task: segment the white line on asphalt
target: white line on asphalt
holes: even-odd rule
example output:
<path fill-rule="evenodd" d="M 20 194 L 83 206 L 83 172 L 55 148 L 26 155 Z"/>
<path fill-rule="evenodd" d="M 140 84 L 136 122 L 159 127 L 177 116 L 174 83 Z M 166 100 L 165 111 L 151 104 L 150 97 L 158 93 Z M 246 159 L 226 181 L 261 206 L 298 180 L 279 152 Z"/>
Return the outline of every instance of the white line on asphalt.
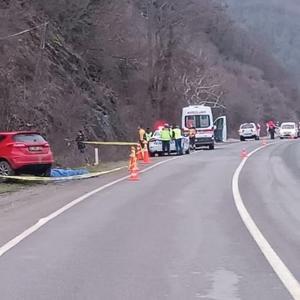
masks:
<path fill-rule="evenodd" d="M 71 208 L 87 199 L 95 194 L 100 192 L 108 188 L 129 178 L 129 176 L 125 176 L 118 179 L 98 188 L 87 193 L 67 204 L 61 208 L 46 217 L 41 219 L 35 224 L 2 246 L 0 248 L 0 257 L 17 245 L 23 240 L 38 230 L 47 223 L 63 213 Z M 143 173 L 161 165 L 180 158 L 181 157 L 174 157 L 160 162 L 148 167 L 139 173 Z"/>
<path fill-rule="evenodd" d="M 295 300 L 300 300 L 300 285 L 294 276 L 281 259 L 277 254 L 261 232 L 250 215 L 245 206 L 241 197 L 239 189 L 239 177 L 242 170 L 248 158 L 266 146 L 263 146 L 256 149 L 249 154 L 247 158 L 243 159 L 239 166 L 235 172 L 232 181 L 232 188 L 235 204 L 242 220 L 253 238 L 263 254 L 273 269 L 288 291 Z"/>

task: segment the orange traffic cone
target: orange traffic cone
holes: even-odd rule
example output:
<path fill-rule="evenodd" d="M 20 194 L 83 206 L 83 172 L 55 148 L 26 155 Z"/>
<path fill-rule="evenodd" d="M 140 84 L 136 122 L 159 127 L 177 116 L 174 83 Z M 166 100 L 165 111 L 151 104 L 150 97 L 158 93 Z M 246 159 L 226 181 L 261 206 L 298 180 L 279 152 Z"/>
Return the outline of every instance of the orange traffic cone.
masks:
<path fill-rule="evenodd" d="M 142 151 L 141 146 L 139 143 L 137 146 L 137 154 L 136 152 L 137 160 L 138 160 L 142 161 L 143 159 L 143 155 Z"/>
<path fill-rule="evenodd" d="M 140 170 L 138 166 L 137 161 L 134 168 L 134 170 L 139 171 Z"/>
<path fill-rule="evenodd" d="M 133 163 L 131 156 L 129 159 L 128 168 L 129 173 L 132 169 Z"/>
<path fill-rule="evenodd" d="M 244 148 L 241 153 L 241 158 L 243 159 L 248 157 L 248 154 L 245 148 Z"/>
<path fill-rule="evenodd" d="M 135 156 L 132 163 L 133 163 L 132 168 L 133 171 L 139 171 L 137 157 Z"/>
<path fill-rule="evenodd" d="M 129 181 L 139 181 L 139 178 L 138 171 L 133 169 L 134 170 L 131 170 L 130 174 Z"/>
<path fill-rule="evenodd" d="M 150 164 L 151 162 L 147 146 L 146 144 L 143 151 L 144 160 L 143 161 L 144 164 Z"/>
<path fill-rule="evenodd" d="M 134 147 L 131 147 L 131 151 L 130 153 L 129 160 L 128 171 L 132 171 L 135 165 L 136 160 L 136 156 L 135 149 Z"/>

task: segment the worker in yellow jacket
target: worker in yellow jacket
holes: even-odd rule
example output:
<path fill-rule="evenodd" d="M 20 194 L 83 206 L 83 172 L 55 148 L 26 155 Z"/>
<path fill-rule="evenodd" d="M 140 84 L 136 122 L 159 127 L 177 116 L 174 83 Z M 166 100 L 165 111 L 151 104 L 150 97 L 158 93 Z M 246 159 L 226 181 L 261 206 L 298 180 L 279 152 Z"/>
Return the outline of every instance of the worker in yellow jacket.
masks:
<path fill-rule="evenodd" d="M 169 127 L 166 123 L 165 125 L 161 131 L 160 136 L 162 143 L 162 151 L 163 151 L 165 155 L 166 152 L 169 156 L 170 154 L 170 145 L 171 137 L 172 139 L 170 132 Z"/>
<path fill-rule="evenodd" d="M 173 132 L 175 143 L 177 155 L 181 155 L 183 154 L 182 143 L 182 131 L 179 126 L 176 126 L 174 130 L 173 128 Z"/>

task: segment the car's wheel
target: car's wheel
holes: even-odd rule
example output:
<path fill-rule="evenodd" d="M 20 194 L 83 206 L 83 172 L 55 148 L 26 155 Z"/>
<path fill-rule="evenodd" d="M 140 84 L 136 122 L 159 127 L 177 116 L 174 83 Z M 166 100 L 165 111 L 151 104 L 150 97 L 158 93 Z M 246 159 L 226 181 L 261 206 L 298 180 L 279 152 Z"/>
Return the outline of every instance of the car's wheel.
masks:
<path fill-rule="evenodd" d="M 283 139 L 283 137 L 280 137 L 280 139 Z"/>
<path fill-rule="evenodd" d="M 209 146 L 209 150 L 214 150 L 214 144 L 210 144 Z"/>
<path fill-rule="evenodd" d="M 240 141 L 245 141 L 245 138 L 241 136 L 240 139 Z"/>
<path fill-rule="evenodd" d="M 255 136 L 255 140 L 259 140 L 259 137 L 257 136 Z"/>
<path fill-rule="evenodd" d="M 7 161 L 2 160 L 1 162 L 0 160 L 0 175 L 5 176 L 11 176 L 15 175 L 15 173 L 11 166 L 10 165 Z"/>
<path fill-rule="evenodd" d="M 155 157 L 155 153 L 149 152 L 149 156 L 151 157 Z"/>

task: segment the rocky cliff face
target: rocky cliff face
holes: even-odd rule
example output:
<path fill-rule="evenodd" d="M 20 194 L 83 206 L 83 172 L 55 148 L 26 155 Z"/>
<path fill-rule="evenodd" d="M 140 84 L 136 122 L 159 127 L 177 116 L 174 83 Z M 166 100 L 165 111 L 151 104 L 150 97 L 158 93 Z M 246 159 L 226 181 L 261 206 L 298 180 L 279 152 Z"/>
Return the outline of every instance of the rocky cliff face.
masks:
<path fill-rule="evenodd" d="M 232 22 L 219 2 L 208 0 L 198 1 L 174 0 L 170 1 L 148 0 L 109 1 L 105 0 L 31 0 L 7 0 L 0 3 L 0 126 L 1 130 L 24 129 L 30 126 L 43 132 L 54 147 L 57 159 L 65 164 L 77 164 L 75 148 L 67 149 L 63 139 L 74 137 L 78 129 L 84 129 L 90 139 L 115 140 L 136 140 L 136 127 L 140 123 L 150 127 L 160 118 L 178 124 L 182 105 L 189 103 L 198 103 L 205 100 L 219 103 L 226 106 L 226 110 L 215 111 L 216 115 L 224 112 L 228 115 L 232 131 L 241 121 L 262 121 L 270 117 L 279 118 L 296 117 L 295 109 L 289 107 L 298 97 L 293 81 L 279 63 L 257 39 Z M 11 35 L 31 27 L 31 31 L 15 36 Z M 111 155 L 115 158 L 118 153 L 116 149 Z M 104 158 L 109 156 L 104 152 Z"/>

